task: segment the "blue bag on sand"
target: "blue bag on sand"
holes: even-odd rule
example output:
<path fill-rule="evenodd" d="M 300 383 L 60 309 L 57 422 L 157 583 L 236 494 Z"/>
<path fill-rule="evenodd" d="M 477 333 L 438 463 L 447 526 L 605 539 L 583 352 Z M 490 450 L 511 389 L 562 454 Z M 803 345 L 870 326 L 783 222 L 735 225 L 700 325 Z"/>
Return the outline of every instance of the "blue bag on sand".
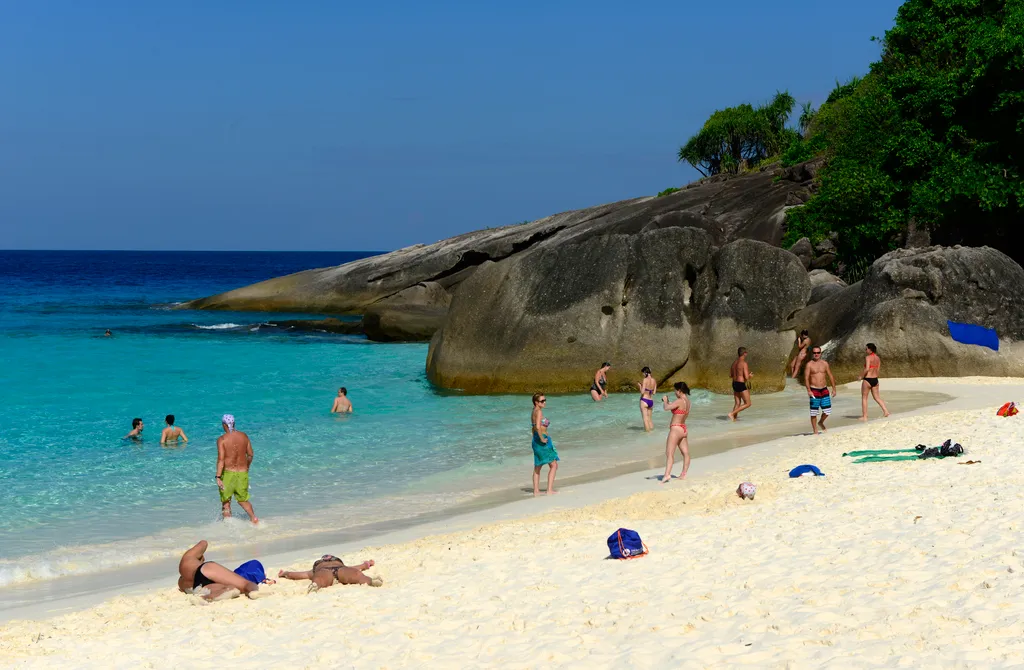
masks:
<path fill-rule="evenodd" d="M 620 528 L 608 538 L 608 546 L 611 557 L 615 559 L 628 559 L 640 557 L 645 555 L 649 552 L 637 532 L 630 529 Z"/>
<path fill-rule="evenodd" d="M 789 476 L 791 478 L 795 478 L 800 477 L 806 474 L 811 473 L 816 476 L 825 476 L 815 465 L 806 464 L 798 466 L 790 471 Z"/>
<path fill-rule="evenodd" d="M 264 566 L 259 561 L 254 559 L 244 563 L 234 570 L 235 573 L 252 582 L 259 584 L 263 582 L 266 578 Z"/>
<path fill-rule="evenodd" d="M 987 347 L 995 351 L 999 351 L 999 340 L 996 330 L 972 324 L 964 324 L 951 321 L 947 321 L 950 337 L 957 342 Z"/>

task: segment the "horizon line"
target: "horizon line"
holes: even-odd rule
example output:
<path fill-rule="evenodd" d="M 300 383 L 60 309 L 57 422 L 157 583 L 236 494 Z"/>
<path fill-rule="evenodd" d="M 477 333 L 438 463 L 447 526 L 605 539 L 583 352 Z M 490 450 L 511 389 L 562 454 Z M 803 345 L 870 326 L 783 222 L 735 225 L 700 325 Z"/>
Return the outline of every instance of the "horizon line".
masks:
<path fill-rule="evenodd" d="M 379 254 L 390 253 L 390 250 L 362 250 L 350 249 L 328 250 L 263 250 L 217 249 L 186 250 L 182 249 L 92 249 L 30 249 L 0 248 L 0 253 L 5 252 L 79 252 L 83 253 L 98 252 L 108 253 L 113 252 L 136 252 L 159 253 L 356 253 Z"/>

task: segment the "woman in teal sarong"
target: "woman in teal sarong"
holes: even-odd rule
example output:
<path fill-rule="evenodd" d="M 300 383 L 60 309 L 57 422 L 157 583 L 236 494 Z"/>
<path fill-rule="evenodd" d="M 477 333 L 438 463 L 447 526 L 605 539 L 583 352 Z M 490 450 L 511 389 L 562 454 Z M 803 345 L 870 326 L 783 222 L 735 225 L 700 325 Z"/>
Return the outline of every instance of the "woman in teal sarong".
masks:
<path fill-rule="evenodd" d="M 534 457 L 533 488 L 535 497 L 540 495 L 539 485 L 541 469 L 545 465 L 549 466 L 547 482 L 547 495 L 555 494 L 554 481 L 558 467 L 559 458 L 552 439 L 546 434 L 550 423 L 543 415 L 543 409 L 546 404 L 546 396 L 542 393 L 533 394 L 533 408 L 531 417 L 532 435 L 532 446 Z"/>

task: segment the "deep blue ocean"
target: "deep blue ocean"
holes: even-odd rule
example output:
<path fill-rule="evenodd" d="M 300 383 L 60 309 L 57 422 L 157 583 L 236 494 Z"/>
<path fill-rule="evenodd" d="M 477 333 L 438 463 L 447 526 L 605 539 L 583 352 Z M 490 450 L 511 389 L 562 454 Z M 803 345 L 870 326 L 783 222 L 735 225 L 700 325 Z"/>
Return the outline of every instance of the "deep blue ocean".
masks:
<path fill-rule="evenodd" d="M 286 315 L 172 309 L 178 303 L 300 270 L 334 265 L 369 255 L 364 253 L 136 252 L 0 252 L 0 585 L 86 573 L 175 555 L 201 536 L 221 547 L 406 516 L 451 505 L 484 491 L 529 485 L 532 462 L 529 427 L 530 399 L 525 396 L 472 397 L 434 390 L 424 377 L 425 344 L 374 344 L 361 337 L 290 331 L 273 325 Z M 636 396 L 618 395 L 596 407 L 582 382 L 579 395 L 553 397 L 547 411 L 566 475 L 645 457 L 637 443 L 657 451 L 664 435 L 640 433 Z M 256 529 L 243 522 L 240 508 L 231 522 L 218 522 L 220 509 L 214 477 L 221 414 L 231 412 L 253 441 L 252 502 L 263 523 Z M 165 414 L 172 414 L 191 442 L 177 447 L 161 447 L 159 437 Z M 338 386 L 346 386 L 357 411 L 348 417 L 328 413 Z M 146 425 L 142 443 L 123 440 L 136 416 Z M 711 402 L 710 396 L 697 394 L 695 404 Z"/>

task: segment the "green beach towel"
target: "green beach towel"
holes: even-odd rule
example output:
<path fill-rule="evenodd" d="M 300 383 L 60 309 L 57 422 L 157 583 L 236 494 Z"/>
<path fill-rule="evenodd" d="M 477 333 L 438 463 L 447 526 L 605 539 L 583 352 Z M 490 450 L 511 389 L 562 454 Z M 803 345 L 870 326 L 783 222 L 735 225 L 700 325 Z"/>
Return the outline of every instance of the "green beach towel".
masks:
<path fill-rule="evenodd" d="M 934 458 L 941 459 L 948 457 L 958 457 L 964 453 L 964 449 L 959 443 L 951 444 L 952 440 L 946 440 L 940 447 L 927 447 L 923 445 L 918 445 L 912 449 L 892 449 L 862 450 L 843 453 L 843 457 L 855 457 L 854 463 L 923 460 Z"/>
<path fill-rule="evenodd" d="M 865 456 L 853 461 L 853 463 L 882 462 L 897 461 L 926 460 L 928 459 L 923 459 L 918 455 L 909 455 L 897 456 L 899 455 L 885 456 L 880 455 L 876 456 Z M 943 456 L 935 456 L 939 459 L 946 458 Z"/>
<path fill-rule="evenodd" d="M 863 456 L 892 455 L 893 454 L 917 454 L 921 453 L 918 449 L 882 449 L 880 450 L 862 450 L 843 453 L 842 456 L 858 457 Z"/>

